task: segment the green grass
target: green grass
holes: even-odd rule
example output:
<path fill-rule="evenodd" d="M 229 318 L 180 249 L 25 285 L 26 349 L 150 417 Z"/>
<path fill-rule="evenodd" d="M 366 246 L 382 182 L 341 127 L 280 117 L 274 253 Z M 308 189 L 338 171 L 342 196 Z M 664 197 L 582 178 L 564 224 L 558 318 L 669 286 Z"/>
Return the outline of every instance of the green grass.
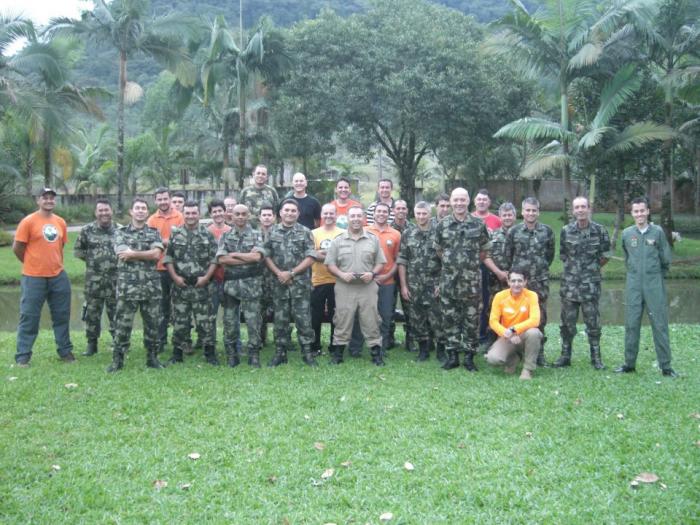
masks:
<path fill-rule="evenodd" d="M 331 368 L 325 356 L 319 369 L 303 367 L 298 352 L 290 353 L 290 364 L 276 369 L 212 368 L 195 355 L 183 365 L 158 371 L 146 369 L 138 333 L 124 370 L 113 376 L 104 372 L 110 360 L 105 336 L 99 354 L 68 366 L 57 361 L 50 332 L 41 332 L 30 369 L 11 367 L 15 335 L 0 333 L 1 392 L 5 407 L 0 416 L 0 494 L 0 523 L 379 523 L 380 514 L 391 511 L 394 523 L 693 523 L 700 516 L 699 420 L 690 415 L 700 412 L 699 327 L 674 325 L 671 334 L 676 369 L 684 375 L 676 380 L 663 379 L 655 368 L 649 329 L 644 329 L 637 374 L 622 375 L 594 371 L 588 363 L 583 336 L 576 338 L 573 367 L 538 371 L 533 382 L 524 383 L 478 361 L 480 373 L 438 370 L 435 360 L 419 365 L 402 349 L 391 350 L 385 369 L 374 368 L 366 357 Z M 608 367 L 622 362 L 622 327 L 605 327 L 602 352 Z M 662 482 L 632 490 L 630 480 L 642 471 L 656 472 Z M 555 357 L 556 328 L 550 325 L 549 357 Z M 77 353 L 85 348 L 83 334 L 73 334 Z M 156 491 L 154 480 L 167 480 L 168 486 Z M 335 469 L 330 479 L 321 479 L 325 469 Z M 416 467 L 411 473 L 403 467 L 408 460 Z M 187 459 L 192 451 L 201 454 L 200 460 Z"/>
<path fill-rule="evenodd" d="M 700 279 L 700 239 L 693 239 L 685 238 L 674 247 L 674 262 L 667 278 L 674 279 L 688 278 L 695 279 Z M 21 265 L 12 252 L 11 247 L 0 247 L 0 285 L 18 284 L 21 276 Z M 72 283 L 80 283 L 84 282 L 84 263 L 73 256 L 73 248 L 78 232 L 69 232 L 69 240 L 64 256 L 65 268 Z M 542 212 L 541 220 L 552 227 L 557 238 L 557 254 L 549 272 L 553 279 L 559 279 L 562 272 L 562 265 L 558 257 L 558 240 L 562 225 L 559 212 Z M 605 279 L 623 279 L 625 275 L 622 250 L 619 243 L 614 259 L 609 262 L 603 273 Z M 607 226 L 611 233 L 614 219 L 613 214 L 597 214 L 595 220 Z M 631 219 L 627 218 L 626 226 L 631 223 Z"/>

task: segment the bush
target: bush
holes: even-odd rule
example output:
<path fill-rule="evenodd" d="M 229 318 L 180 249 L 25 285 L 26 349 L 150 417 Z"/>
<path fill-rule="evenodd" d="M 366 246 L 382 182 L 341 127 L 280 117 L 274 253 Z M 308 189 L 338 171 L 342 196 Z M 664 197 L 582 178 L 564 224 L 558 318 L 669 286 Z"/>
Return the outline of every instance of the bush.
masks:
<path fill-rule="evenodd" d="M 0 230 L 0 247 L 9 246 L 12 244 L 13 240 L 13 235 L 8 232 Z"/>
<path fill-rule="evenodd" d="M 11 196 L 4 199 L 2 199 L 2 205 L 0 205 L 0 223 L 9 224 L 17 224 L 28 214 L 36 210 L 36 202 L 30 197 Z"/>

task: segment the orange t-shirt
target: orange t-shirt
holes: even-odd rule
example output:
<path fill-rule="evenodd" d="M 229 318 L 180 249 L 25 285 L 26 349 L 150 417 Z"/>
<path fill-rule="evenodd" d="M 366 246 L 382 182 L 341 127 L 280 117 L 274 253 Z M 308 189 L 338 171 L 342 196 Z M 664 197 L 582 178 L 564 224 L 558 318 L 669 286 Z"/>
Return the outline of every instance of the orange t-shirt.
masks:
<path fill-rule="evenodd" d="M 336 226 L 344 230 L 348 230 L 348 222 L 347 213 L 350 207 L 355 206 L 362 206 L 360 203 L 351 199 L 348 199 L 347 203 L 342 205 L 338 203 L 337 198 L 329 203 L 335 206 L 336 210 Z M 365 219 L 365 225 L 366 223 L 366 217 Z"/>
<path fill-rule="evenodd" d="M 517 297 L 512 296 L 510 289 L 499 292 L 494 296 L 489 319 L 489 325 L 493 331 L 497 333 L 499 337 L 503 337 L 506 329 L 513 328 L 519 336 L 528 329 L 538 327 L 540 323 L 540 312 L 538 298 L 536 293 L 527 289 L 523 289 L 522 293 Z"/>
<path fill-rule="evenodd" d="M 165 246 L 170 236 L 172 226 L 180 226 L 184 225 L 184 218 L 182 214 L 173 208 L 171 208 L 167 213 L 163 213 L 160 209 L 153 214 L 148 218 L 147 225 L 158 230 Z M 166 266 L 162 263 L 168 249 L 164 250 L 157 264 L 157 271 L 166 271 Z"/>
<path fill-rule="evenodd" d="M 387 261 L 382 268 L 379 273 L 384 274 L 388 272 L 395 264 L 399 252 L 401 235 L 395 228 L 387 227 L 384 231 L 380 231 L 376 224 L 365 227 L 365 230 L 375 235 L 379 240 L 380 245 Z M 393 276 L 382 283 L 386 285 L 396 283 Z"/>
<path fill-rule="evenodd" d="M 231 230 L 231 226 L 225 224 L 219 229 L 213 221 L 207 228 L 213 235 L 218 242 L 223 234 Z M 220 283 L 224 281 L 225 271 L 224 267 L 222 265 L 218 265 L 213 275 L 214 280 Z"/>
<path fill-rule="evenodd" d="M 18 226 L 15 236 L 15 240 L 26 244 L 22 273 L 26 276 L 37 277 L 55 277 L 63 271 L 63 248 L 68 240 L 66 222 L 60 217 L 54 214 L 46 217 L 38 211 L 24 218 Z"/>

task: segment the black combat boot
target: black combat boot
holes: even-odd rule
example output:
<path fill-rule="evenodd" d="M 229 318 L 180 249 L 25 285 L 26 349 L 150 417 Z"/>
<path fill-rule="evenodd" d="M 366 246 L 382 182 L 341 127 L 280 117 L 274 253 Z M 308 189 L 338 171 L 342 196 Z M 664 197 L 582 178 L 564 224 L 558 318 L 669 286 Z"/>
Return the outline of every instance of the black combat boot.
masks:
<path fill-rule="evenodd" d="M 114 350 L 113 353 L 113 360 L 111 364 L 107 369 L 107 373 L 113 373 L 118 371 L 122 369 L 124 365 L 124 353 L 120 351 Z"/>
<path fill-rule="evenodd" d="M 227 365 L 232 368 L 236 367 L 240 364 L 240 360 L 239 353 L 234 346 L 228 345 L 226 348 L 227 361 Z"/>
<path fill-rule="evenodd" d="M 157 348 L 150 347 L 152 348 L 147 348 L 147 357 L 146 366 L 149 368 L 160 369 L 164 368 L 163 364 L 158 360 L 157 353 Z"/>
<path fill-rule="evenodd" d="M 429 347 L 430 343 L 429 340 L 424 340 L 419 342 L 419 353 L 415 361 L 422 362 L 429 360 Z"/>
<path fill-rule="evenodd" d="M 331 345 L 330 348 L 331 355 L 330 364 L 336 365 L 344 362 L 343 356 L 345 347 L 344 345 Z"/>
<path fill-rule="evenodd" d="M 447 350 L 447 357 L 442 366 L 442 369 L 447 370 L 455 369 L 459 367 L 459 361 L 458 354 L 456 350 Z"/>
<path fill-rule="evenodd" d="M 445 346 L 443 343 L 437 342 L 436 345 L 436 357 L 439 362 L 444 363 L 447 358 L 447 356 L 445 350 Z"/>
<path fill-rule="evenodd" d="M 377 366 L 386 366 L 382 358 L 382 351 L 380 345 L 375 345 L 370 348 L 370 352 L 373 364 Z"/>
<path fill-rule="evenodd" d="M 219 362 L 216 354 L 215 345 L 207 345 L 203 346 L 205 359 L 207 363 L 213 366 L 219 366 Z"/>
<path fill-rule="evenodd" d="M 314 367 L 318 366 L 318 364 L 315 360 L 313 351 L 310 346 L 302 346 L 301 350 L 302 356 L 302 360 L 306 365 Z"/>
<path fill-rule="evenodd" d="M 91 356 L 96 354 L 98 350 L 98 344 L 96 339 L 88 339 L 86 347 L 86 351 L 81 355 L 86 356 Z"/>
<path fill-rule="evenodd" d="M 173 352 L 172 357 L 168 360 L 167 364 L 172 365 L 170 364 L 183 363 L 183 350 L 182 346 L 178 343 L 173 343 Z"/>
<path fill-rule="evenodd" d="M 287 359 L 287 353 L 286 349 L 282 349 L 278 348 L 275 354 L 270 362 L 269 361 L 268 367 L 276 367 L 283 364 L 287 364 L 288 360 Z"/>
<path fill-rule="evenodd" d="M 464 363 L 464 366 L 468 372 L 477 372 L 478 370 L 474 362 L 474 357 L 477 353 L 473 350 L 471 350 L 466 352 Z"/>
<path fill-rule="evenodd" d="M 259 354 L 260 350 L 258 349 L 254 349 L 248 348 L 248 365 L 254 368 L 259 368 L 261 367 L 260 363 Z"/>
<path fill-rule="evenodd" d="M 595 343 L 590 345 L 591 365 L 592 363 L 593 368 L 597 370 L 601 370 L 605 369 L 602 359 L 599 343 Z"/>
<path fill-rule="evenodd" d="M 553 367 L 558 368 L 571 366 L 572 342 L 562 342 L 562 350 L 561 354 L 558 359 L 554 362 Z"/>

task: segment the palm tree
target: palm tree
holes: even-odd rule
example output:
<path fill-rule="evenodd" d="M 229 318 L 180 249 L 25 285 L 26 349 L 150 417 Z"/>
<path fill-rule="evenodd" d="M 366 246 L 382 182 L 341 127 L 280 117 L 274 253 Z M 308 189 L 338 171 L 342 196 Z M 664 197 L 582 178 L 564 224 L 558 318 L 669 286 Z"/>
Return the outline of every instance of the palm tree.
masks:
<path fill-rule="evenodd" d="M 140 54 L 151 57 L 175 74 L 183 85 L 193 85 L 196 73 L 187 55 L 183 42 L 183 37 L 192 36 L 198 31 L 199 25 L 191 19 L 175 14 L 152 18 L 148 17 L 149 4 L 147 0 L 115 0 L 108 5 L 102 0 L 94 0 L 94 7 L 92 11 L 83 11 L 80 20 L 65 18 L 58 18 L 51 21 L 48 32 L 65 32 L 79 36 L 99 45 L 107 44 L 115 49 L 119 56 L 119 78 L 117 128 L 117 186 L 118 190 L 117 207 L 119 211 L 123 211 L 124 176 L 124 150 L 125 106 L 129 101 L 139 98 L 142 90 L 137 84 L 127 81 L 127 64 L 129 59 Z"/>
<path fill-rule="evenodd" d="M 688 86 L 686 72 L 694 71 L 696 76 L 700 60 L 700 4 L 694 0 L 665 0 L 661 4 L 654 26 L 654 31 L 650 36 L 650 58 L 657 73 L 657 77 L 664 94 L 664 119 L 667 126 L 674 127 L 676 123 L 674 117 L 674 105 L 679 97 L 679 91 Z M 661 223 L 669 243 L 673 244 L 673 200 L 674 196 L 673 183 L 673 140 L 669 139 L 664 143 L 662 162 L 664 185 L 664 196 L 662 200 Z"/>
<path fill-rule="evenodd" d="M 574 80 L 585 76 L 623 41 L 627 39 L 637 31 L 645 31 L 650 26 L 654 13 L 655 0 L 609 0 L 602 4 L 597 0 L 544 0 L 536 12 L 531 14 L 519 0 L 510 0 L 514 10 L 494 24 L 497 30 L 486 43 L 486 50 L 512 60 L 528 74 L 536 78 L 556 83 L 560 114 L 558 123 L 547 119 L 537 118 L 519 120 L 519 126 L 536 128 L 525 134 L 532 138 L 556 138 L 558 144 L 550 144 L 541 153 L 540 164 L 547 162 L 549 170 L 561 170 L 566 194 L 569 199 L 573 198 L 571 179 L 570 148 L 575 137 L 571 132 L 569 113 L 569 89 Z M 495 136 L 505 136 L 500 130 Z"/>
<path fill-rule="evenodd" d="M 24 76 L 24 71 L 28 61 L 38 58 L 32 57 L 5 56 L 11 47 L 23 39 L 36 39 L 36 31 L 31 20 L 20 17 L 7 16 L 0 14 L 0 112 L 4 112 L 8 107 L 16 105 L 20 102 L 30 87 Z"/>
<path fill-rule="evenodd" d="M 51 60 L 28 61 L 35 69 L 27 73 L 27 78 L 31 80 L 36 95 L 40 101 L 40 106 L 35 108 L 36 116 L 33 123 L 42 149 L 44 163 L 44 185 L 48 186 L 52 185 L 53 143 L 73 133 L 70 122 L 76 110 L 102 120 L 104 116 L 95 98 L 107 96 L 103 90 L 75 85 L 69 81 L 69 74 L 73 64 L 73 58 L 79 44 L 75 39 L 55 38 L 49 42 L 42 42 L 31 36 L 28 43 L 18 54 L 19 58 L 43 56 Z"/>
<path fill-rule="evenodd" d="M 250 137 L 247 131 L 247 108 L 250 90 L 258 78 L 273 82 L 278 81 L 288 68 L 290 61 L 285 52 L 283 43 L 278 33 L 268 30 L 266 21 L 262 21 L 243 50 L 236 45 L 233 32 L 229 29 L 223 16 L 218 16 L 213 22 L 210 33 L 210 42 L 207 59 L 202 67 L 201 75 L 205 106 L 214 95 L 217 85 L 227 91 L 227 99 L 234 103 L 233 94 L 238 107 L 238 185 L 242 189 L 244 181 L 246 152 Z M 228 169 L 228 135 L 232 128 L 225 118 L 233 115 L 221 115 L 224 143 L 224 170 Z"/>
<path fill-rule="evenodd" d="M 601 90 L 599 106 L 595 116 L 588 122 L 578 122 L 575 132 L 566 130 L 558 123 L 546 119 L 536 118 L 527 118 L 512 122 L 503 127 L 496 133 L 496 137 L 505 137 L 520 141 L 545 140 L 549 142 L 534 153 L 522 169 L 521 174 L 526 178 L 540 177 L 554 165 L 586 165 L 591 176 L 591 184 L 589 190 L 589 201 L 593 204 L 595 200 L 596 174 L 596 167 L 617 155 L 624 154 L 654 141 L 673 139 L 674 132 L 669 126 L 661 125 L 651 121 L 635 122 L 622 127 L 616 119 L 620 106 L 629 101 L 639 88 L 641 83 L 634 66 L 630 64 L 621 68 Z M 566 141 L 571 145 L 570 150 L 565 153 L 560 145 Z"/>

